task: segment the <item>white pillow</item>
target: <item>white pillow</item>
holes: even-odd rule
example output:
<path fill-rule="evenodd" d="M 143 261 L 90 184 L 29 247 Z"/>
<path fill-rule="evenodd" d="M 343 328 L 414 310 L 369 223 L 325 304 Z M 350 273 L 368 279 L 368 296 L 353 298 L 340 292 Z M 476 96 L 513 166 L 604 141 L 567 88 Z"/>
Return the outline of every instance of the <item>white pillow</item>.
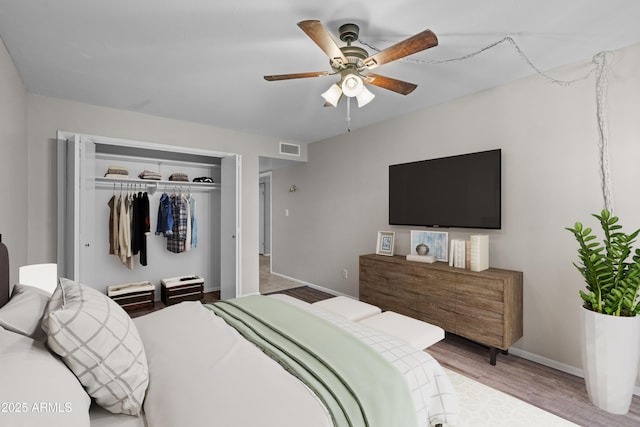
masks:
<path fill-rule="evenodd" d="M 56 357 L 48 351 L 44 344 L 22 335 L 0 328 L 0 405 L 0 425 L 7 426 L 37 427 L 44 426 L 87 427 L 90 422 L 89 416 L 90 398 L 72 372 Z"/>
<path fill-rule="evenodd" d="M 0 326 L 7 330 L 21 334 L 42 342 L 46 341 L 46 335 L 41 327 L 43 315 L 51 294 L 41 289 L 30 286 L 20 284 L 16 284 L 12 292 L 11 298 L 7 304 L 0 309 Z"/>
<path fill-rule="evenodd" d="M 148 367 L 144 348 L 137 329 L 128 314 L 117 304 L 105 295 L 94 289 L 61 277 L 58 284 L 45 311 L 42 326 L 48 337 L 47 343 L 52 350 L 61 356 L 66 365 L 74 372 L 89 394 L 96 399 L 97 403 L 111 412 L 135 415 L 140 415 L 148 381 Z"/>

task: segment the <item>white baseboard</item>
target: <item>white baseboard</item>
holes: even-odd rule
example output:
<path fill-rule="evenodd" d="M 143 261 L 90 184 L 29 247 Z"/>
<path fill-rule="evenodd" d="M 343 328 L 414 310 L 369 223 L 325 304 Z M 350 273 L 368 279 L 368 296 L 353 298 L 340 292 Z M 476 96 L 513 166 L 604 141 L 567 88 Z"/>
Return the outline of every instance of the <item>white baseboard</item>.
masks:
<path fill-rule="evenodd" d="M 273 272 L 270 274 L 280 277 L 300 284 L 300 286 L 307 286 L 314 289 L 333 295 L 338 296 L 344 296 L 353 298 L 353 296 L 320 286 L 291 277 L 278 273 Z"/>
<path fill-rule="evenodd" d="M 249 293 L 241 295 L 243 297 L 247 296 L 262 295 L 258 292 L 251 292 L 253 293 Z"/>
<path fill-rule="evenodd" d="M 584 378 L 583 370 L 548 358 L 513 347 L 509 348 L 509 353 L 540 364 L 549 367 L 565 372 L 578 377 Z"/>
<path fill-rule="evenodd" d="M 509 353 L 540 364 L 582 378 L 584 378 L 584 372 L 582 369 L 569 365 L 532 353 L 513 347 L 509 349 Z M 640 396 L 640 385 L 636 385 L 634 391 L 634 395 Z"/>

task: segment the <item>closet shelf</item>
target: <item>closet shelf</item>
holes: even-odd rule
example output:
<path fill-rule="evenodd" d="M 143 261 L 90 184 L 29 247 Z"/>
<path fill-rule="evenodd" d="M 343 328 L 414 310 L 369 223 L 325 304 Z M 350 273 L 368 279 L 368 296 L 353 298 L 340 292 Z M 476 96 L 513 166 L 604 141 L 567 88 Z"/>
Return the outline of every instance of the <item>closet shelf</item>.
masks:
<path fill-rule="evenodd" d="M 190 182 L 184 181 L 155 180 L 131 179 L 120 179 L 100 177 L 95 177 L 95 181 L 96 187 L 104 188 L 108 187 L 111 188 L 120 189 L 119 183 L 124 189 L 127 185 L 144 186 L 152 195 L 156 190 L 167 191 L 175 189 L 195 191 L 212 191 L 219 190 L 221 186 L 217 183 Z"/>
<path fill-rule="evenodd" d="M 203 161 L 185 160 L 176 160 L 150 156 L 134 155 L 137 162 L 155 165 L 159 167 L 166 166 L 182 166 L 187 162 L 192 166 L 197 166 L 211 168 L 221 168 L 220 164 L 216 163 L 211 163 Z M 94 158 L 97 160 L 108 160 L 116 162 L 121 161 L 128 162 L 132 162 L 132 155 L 126 154 L 96 153 Z M 202 158 L 199 156 L 189 156 L 199 159 Z M 177 154 L 173 153 L 171 154 L 175 156 Z"/>

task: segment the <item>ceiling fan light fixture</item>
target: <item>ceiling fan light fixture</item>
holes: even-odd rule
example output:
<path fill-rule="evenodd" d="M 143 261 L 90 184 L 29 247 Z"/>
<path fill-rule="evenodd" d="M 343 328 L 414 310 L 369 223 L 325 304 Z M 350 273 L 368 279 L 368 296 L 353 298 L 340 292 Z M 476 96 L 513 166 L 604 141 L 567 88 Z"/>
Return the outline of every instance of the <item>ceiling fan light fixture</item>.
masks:
<path fill-rule="evenodd" d="M 351 97 L 358 96 L 362 92 L 364 88 L 364 84 L 362 80 L 358 75 L 354 74 L 349 74 L 344 77 L 341 85 L 342 87 L 342 91 L 346 96 Z"/>
<path fill-rule="evenodd" d="M 356 97 L 358 103 L 358 107 L 360 108 L 366 105 L 374 99 L 375 95 L 365 87 L 363 86 L 362 90 Z"/>
<path fill-rule="evenodd" d="M 330 106 L 337 107 L 338 103 L 341 98 L 343 92 L 338 84 L 332 84 L 329 89 L 322 94 L 322 96 L 325 100 L 325 106 Z"/>

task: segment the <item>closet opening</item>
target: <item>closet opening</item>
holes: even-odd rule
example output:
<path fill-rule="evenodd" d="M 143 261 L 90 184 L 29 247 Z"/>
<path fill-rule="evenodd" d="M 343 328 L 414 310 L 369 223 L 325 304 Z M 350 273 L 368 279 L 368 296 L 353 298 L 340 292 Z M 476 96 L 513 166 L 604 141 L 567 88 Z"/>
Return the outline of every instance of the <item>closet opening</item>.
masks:
<path fill-rule="evenodd" d="M 237 183 L 240 158 L 236 154 L 215 152 L 184 147 L 70 133 L 60 132 L 58 136 L 58 262 L 61 274 L 104 292 L 107 286 L 147 281 L 156 286 L 155 298 L 160 300 L 160 282 L 166 278 L 197 276 L 204 278 L 204 292 L 220 291 L 224 299 L 239 295 L 238 201 L 239 196 Z M 123 258 L 121 248 L 113 249 L 111 216 L 117 211 L 112 206 L 117 202 L 127 201 L 133 208 L 138 197 L 144 195 L 148 200 L 148 230 L 145 234 L 145 257 L 139 252 Z M 161 225 L 162 203 L 168 203 L 180 212 L 178 217 L 181 229 L 165 230 Z M 130 218 L 132 234 L 135 228 Z"/>

